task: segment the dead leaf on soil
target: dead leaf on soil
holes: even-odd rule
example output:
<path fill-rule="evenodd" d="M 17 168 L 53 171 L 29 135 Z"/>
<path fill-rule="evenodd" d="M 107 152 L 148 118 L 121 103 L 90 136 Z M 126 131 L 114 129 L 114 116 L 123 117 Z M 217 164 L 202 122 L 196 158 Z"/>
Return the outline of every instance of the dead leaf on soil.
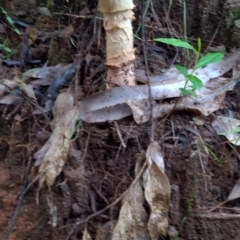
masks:
<path fill-rule="evenodd" d="M 22 82 L 20 86 L 20 87 L 25 95 L 37 101 L 33 88 L 33 87 L 32 85 L 26 84 Z"/>
<path fill-rule="evenodd" d="M 92 240 L 92 239 L 89 233 L 88 232 L 87 227 L 85 227 L 83 235 L 82 240 Z"/>
<path fill-rule="evenodd" d="M 16 77 L 12 80 L 4 79 L 1 80 L 0 85 L 0 95 L 1 99 L 0 100 L 0 104 L 15 105 L 22 102 L 23 101 L 23 97 L 19 94 L 13 91 L 16 87 L 19 87 L 25 95 L 26 96 L 32 99 L 36 100 L 36 97 L 32 86 L 27 84 L 26 84 Z M 5 92 L 11 92 L 8 95 L 1 97 Z"/>
<path fill-rule="evenodd" d="M 147 228 L 147 224 L 148 216 L 146 211 L 143 206 L 144 202 L 144 197 L 143 190 L 141 186 L 140 178 L 132 187 L 126 197 L 124 198 L 122 207 L 121 208 L 118 221 L 113 231 L 111 240 L 116 240 L 129 239 L 134 240 L 146 240 L 150 239 L 150 237 Z M 138 168 L 139 162 L 135 166 L 135 176 L 138 172 L 136 170 Z"/>
<path fill-rule="evenodd" d="M 161 150 L 157 142 L 152 142 L 148 147 L 146 155 L 148 163 L 148 167 L 143 175 L 145 191 L 144 192 L 145 197 L 150 207 L 150 215 L 148 221 L 148 230 L 152 240 L 158 240 L 160 235 L 166 236 L 168 229 L 168 216 L 170 200 L 170 184 L 168 179 L 164 172 L 164 160 L 162 156 Z"/>
<path fill-rule="evenodd" d="M 116 220 L 110 220 L 108 221 L 102 225 L 100 224 L 98 225 L 96 235 L 95 240 L 102 240 L 111 239 L 112 233 L 114 228 L 116 224 Z"/>
<path fill-rule="evenodd" d="M 1 79 L 0 84 L 0 95 L 1 97 L 4 93 L 9 91 L 19 85 L 18 79 L 14 78 L 13 80 L 5 79 Z"/>
<path fill-rule="evenodd" d="M 239 178 L 232 190 L 227 199 L 227 201 L 236 200 L 234 199 L 240 198 L 240 180 Z"/>
<path fill-rule="evenodd" d="M 22 103 L 24 99 L 23 98 L 23 97 L 15 93 L 11 93 L 7 95 L 0 98 L 0 104 L 11 105 L 17 105 Z"/>
<path fill-rule="evenodd" d="M 228 197 L 225 201 L 221 202 L 216 206 L 207 211 L 207 212 L 211 212 L 221 207 L 225 204 L 229 202 L 230 201 L 240 198 L 240 179 L 238 179 L 238 180 L 234 186 Z M 240 216 L 239 214 L 235 214 L 231 216 L 235 216 L 239 217 Z M 202 216 L 208 217 L 208 215 L 204 215 Z"/>
<path fill-rule="evenodd" d="M 207 116 L 213 112 L 218 110 L 221 106 L 225 98 L 226 92 L 233 89 L 234 85 L 240 80 L 236 77 L 231 78 L 233 79 L 219 77 L 212 79 L 205 84 L 197 93 L 197 97 L 188 96 L 180 99 L 177 104 L 159 103 L 153 102 L 153 118 L 159 118 L 163 117 L 172 112 L 172 110 L 177 111 L 185 110 L 190 111 L 198 115 L 202 115 Z M 135 121 L 139 124 L 149 121 L 150 115 L 150 103 L 148 99 L 142 99 L 144 100 L 125 101 L 130 107 L 132 111 L 133 115 Z"/>
<path fill-rule="evenodd" d="M 150 103 L 148 99 L 143 99 L 145 100 L 127 101 L 128 104 L 131 108 L 134 120 L 139 124 L 149 121 L 150 117 Z M 178 111 L 186 109 L 186 107 L 185 105 L 180 103 L 176 105 L 177 104 L 159 104 L 155 102 L 153 104 L 152 114 L 153 118 L 160 118 L 165 116 L 174 110 L 174 111 Z"/>
<path fill-rule="evenodd" d="M 215 131 L 216 131 L 218 135 L 222 135 L 226 137 L 231 143 L 237 146 L 240 146 L 240 127 L 239 129 L 240 124 L 240 120 L 231 118 L 229 117 L 221 116 L 217 116 L 215 120 L 212 122 L 212 126 Z"/>
<path fill-rule="evenodd" d="M 76 106 L 74 106 L 74 99 L 73 95 L 69 92 L 62 92 L 57 98 L 54 104 L 53 111 L 53 120 L 51 124 L 53 131 L 51 136 L 42 148 L 36 152 L 34 156 L 36 160 L 35 166 L 40 166 L 39 170 L 40 176 L 39 185 L 41 188 L 45 180 L 47 184 L 50 188 L 54 182 L 56 178 L 61 172 L 67 158 L 69 152 L 71 140 L 70 137 L 74 131 L 75 125 L 78 115 L 78 110 Z"/>
<path fill-rule="evenodd" d="M 89 96 L 80 101 L 79 112 L 83 121 L 90 122 L 102 122 L 112 120 L 117 120 L 125 117 L 131 115 L 133 111 L 132 106 L 136 112 L 136 105 L 147 106 L 147 102 L 149 98 L 148 93 L 149 93 L 147 84 L 140 86 L 124 86 L 115 88 Z M 170 68 L 164 75 L 154 76 L 151 82 L 151 94 L 154 100 L 178 97 L 181 95 L 180 88 L 184 88 L 186 82 L 184 76 L 178 72 L 177 68 Z M 201 79 L 205 87 L 199 92 L 200 96 L 202 97 L 201 93 L 205 96 L 211 90 L 213 91 L 211 84 L 206 86 L 210 79 L 218 78 L 217 86 L 220 86 L 222 78 L 219 77 L 231 69 L 236 66 L 236 62 L 240 57 L 240 51 L 229 55 L 220 62 L 211 64 L 203 68 L 197 69 L 194 73 L 194 75 Z M 188 105 L 194 105 L 197 99 L 188 99 Z M 201 108 L 198 106 L 202 111 L 208 112 L 210 111 L 205 110 L 206 106 Z M 146 121 L 147 117 L 145 116 L 141 122 Z M 212 107 L 212 109 L 216 109 L 219 105 Z M 162 107 L 157 106 L 156 108 L 160 108 L 160 112 Z M 179 108 L 182 109 L 181 103 Z M 191 69 L 188 71 L 191 73 Z M 167 112 L 169 110 L 163 110 Z M 164 108 L 168 108 L 168 106 Z"/>

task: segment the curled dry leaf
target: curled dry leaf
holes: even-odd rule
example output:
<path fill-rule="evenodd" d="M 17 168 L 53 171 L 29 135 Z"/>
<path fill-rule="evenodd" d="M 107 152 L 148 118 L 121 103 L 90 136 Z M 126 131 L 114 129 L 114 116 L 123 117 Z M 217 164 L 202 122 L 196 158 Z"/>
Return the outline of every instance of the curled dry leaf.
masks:
<path fill-rule="evenodd" d="M 148 147 L 146 155 L 148 163 L 148 167 L 144 174 L 144 182 L 145 192 L 144 190 L 145 197 L 150 207 L 150 214 L 148 222 L 148 230 L 152 240 L 158 240 L 160 235 L 166 236 L 168 229 L 168 216 L 170 201 L 170 184 L 168 179 L 164 172 L 164 160 L 162 156 L 161 150 L 157 142 L 152 142 Z"/>
<path fill-rule="evenodd" d="M 163 117 L 170 113 L 172 110 L 177 111 L 185 110 L 193 112 L 199 115 L 209 116 L 213 112 L 218 110 L 221 106 L 223 101 L 224 101 L 225 97 L 227 91 L 231 90 L 236 83 L 237 79 L 230 80 L 227 78 L 222 78 L 220 77 L 212 79 L 205 84 L 201 89 L 202 90 L 197 91 L 197 97 L 195 98 L 191 96 L 185 97 L 179 100 L 177 104 L 173 104 L 163 103 L 158 104 L 154 102 L 153 105 L 153 117 L 158 118 Z M 139 124 L 145 122 L 149 121 L 150 111 L 150 105 L 149 100 L 143 99 L 145 100 L 126 101 L 131 108 L 133 115 L 135 121 Z"/>
<path fill-rule="evenodd" d="M 217 133 L 217 134 L 225 136 L 231 143 L 235 145 L 240 146 L 240 127 L 239 129 L 240 124 L 240 120 L 231 118 L 229 117 L 221 116 L 217 116 L 215 120 L 212 122 L 212 126 L 213 128 Z"/>
<path fill-rule="evenodd" d="M 22 103 L 24 99 L 23 98 L 23 97 L 19 95 L 14 93 L 11 93 L 7 95 L 0 98 L 0 104 L 11 105 L 17 105 Z"/>
<path fill-rule="evenodd" d="M 146 240 L 150 239 L 150 237 L 147 228 L 147 224 L 148 216 L 146 211 L 143 206 L 145 199 L 144 200 L 143 188 L 142 190 L 140 179 L 129 189 L 129 192 L 123 201 L 123 204 L 121 208 L 118 221 L 114 229 L 111 240 L 116 240 L 126 239 L 137 240 Z M 140 158 L 137 164 L 136 163 L 135 175 L 137 175 L 137 171 L 138 167 L 141 163 L 141 159 Z"/>
<path fill-rule="evenodd" d="M 95 240 L 102 240 L 111 239 L 113 230 L 117 222 L 117 220 L 112 220 L 112 219 L 108 221 L 102 225 L 100 224 L 98 225 L 96 235 Z"/>
<path fill-rule="evenodd" d="M 230 90 L 236 83 L 236 80 L 232 81 L 228 78 L 224 78 L 218 77 L 220 78 L 216 78 L 212 79 L 208 82 L 198 91 L 197 92 L 197 97 L 195 98 L 189 96 L 181 99 L 179 103 L 185 105 L 185 109 L 189 111 L 192 111 L 200 114 L 206 116 L 210 115 L 213 112 L 218 110 L 221 106 L 225 98 L 226 92 Z"/>
<path fill-rule="evenodd" d="M 69 152 L 71 139 L 70 141 L 70 135 L 74 132 L 75 125 L 78 115 L 78 111 L 74 103 L 74 99 L 71 93 L 65 92 L 59 95 L 56 100 L 54 104 L 53 110 L 53 114 L 54 118 L 51 125 L 53 130 L 52 135 L 42 148 L 37 152 L 36 152 L 34 156 L 36 160 L 35 166 L 40 166 L 39 170 L 40 176 L 39 184 L 41 188 L 45 180 L 49 187 L 52 185 L 56 178 L 61 172 L 67 158 Z"/>
<path fill-rule="evenodd" d="M 0 95 L 1 97 L 4 93 L 9 91 L 10 90 L 11 90 L 19 85 L 19 82 L 20 80 L 16 78 L 12 79 L 14 80 L 5 79 L 1 79 L 0 84 Z"/>
<path fill-rule="evenodd" d="M 19 87 L 25 95 L 35 100 L 36 100 L 36 97 L 32 86 L 27 84 L 26 84 L 19 79 L 15 77 L 13 80 L 3 79 L 1 80 L 0 87 L 0 94 L 1 99 L 0 100 L 0 104 L 15 105 L 20 103 L 23 101 L 23 97 L 20 95 L 14 92 L 11 93 L 3 97 L 1 97 L 5 92 L 8 92 L 12 90 L 17 87 Z"/>
<path fill-rule="evenodd" d="M 83 235 L 82 240 L 92 240 L 92 239 L 89 233 L 88 232 L 87 227 L 85 227 Z"/>
<path fill-rule="evenodd" d="M 148 99 L 143 99 L 145 100 L 127 101 L 128 104 L 131 108 L 133 116 L 135 121 L 139 124 L 149 121 L 150 117 L 150 103 Z M 155 101 L 153 104 L 152 114 L 153 118 L 160 118 L 165 116 L 172 111 L 178 111 L 186 109 L 186 107 L 185 105 L 180 103 L 176 105 L 177 104 L 157 104 Z"/>
<path fill-rule="evenodd" d="M 123 118 L 132 114 L 132 107 L 135 107 L 137 104 L 144 105 L 149 98 L 148 93 L 148 86 L 143 85 L 141 86 L 124 86 L 111 89 L 107 91 L 101 92 L 85 98 L 79 103 L 79 112 L 82 119 L 87 122 L 102 122 L 112 120 L 117 120 Z M 184 76 L 178 72 L 176 68 L 171 68 L 163 75 L 155 76 L 150 78 L 152 98 L 156 100 L 177 97 L 181 95 L 180 88 L 184 88 L 186 82 Z M 202 80 L 204 86 L 210 79 L 217 78 L 236 66 L 236 63 L 240 56 L 240 51 L 225 57 L 221 62 L 210 64 L 206 67 L 197 69 L 193 74 Z M 192 106 L 194 102 L 189 100 Z M 193 70 L 189 70 L 190 74 Z M 141 80 L 143 82 L 143 76 Z M 179 106 L 180 110 L 181 106 Z"/>
<path fill-rule="evenodd" d="M 239 178 L 232 190 L 227 199 L 227 201 L 236 200 L 234 199 L 240 198 L 240 180 Z"/>
<path fill-rule="evenodd" d="M 29 97 L 35 100 L 37 100 L 34 92 L 33 87 L 32 85 L 28 85 L 24 83 L 20 83 L 22 84 L 20 86 L 24 94 Z"/>

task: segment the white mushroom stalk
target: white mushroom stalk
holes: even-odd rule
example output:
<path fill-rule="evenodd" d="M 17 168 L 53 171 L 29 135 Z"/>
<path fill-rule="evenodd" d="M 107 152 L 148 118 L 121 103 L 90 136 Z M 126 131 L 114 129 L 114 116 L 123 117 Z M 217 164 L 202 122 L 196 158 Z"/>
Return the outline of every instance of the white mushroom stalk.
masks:
<path fill-rule="evenodd" d="M 127 85 L 135 85 L 135 75 L 134 62 L 135 58 L 133 44 L 133 40 L 132 21 L 134 18 L 134 14 L 132 10 L 134 7 L 132 0 L 99 0 L 99 4 L 98 8 L 100 12 L 102 12 L 104 19 L 104 23 L 103 25 L 106 32 L 106 54 L 107 76 L 107 81 L 111 83 L 112 86 Z"/>

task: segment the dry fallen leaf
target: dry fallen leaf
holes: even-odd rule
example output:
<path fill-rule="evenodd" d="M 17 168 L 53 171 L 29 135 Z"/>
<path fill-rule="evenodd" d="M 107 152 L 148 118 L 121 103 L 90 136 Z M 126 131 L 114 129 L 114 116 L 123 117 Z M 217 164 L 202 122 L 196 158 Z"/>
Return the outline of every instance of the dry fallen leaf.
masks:
<path fill-rule="evenodd" d="M 240 180 L 239 178 L 232 190 L 227 199 L 227 201 L 236 200 L 234 199 L 240 198 Z"/>
<path fill-rule="evenodd" d="M 127 101 L 128 104 L 131 108 L 134 120 L 139 124 L 149 121 L 150 117 L 150 103 L 148 99 L 144 99 L 146 100 L 139 100 L 131 101 Z M 165 116 L 173 111 L 178 111 L 186 109 L 186 107 L 185 105 L 180 103 L 176 105 L 177 104 L 165 104 L 153 102 L 153 106 L 152 113 L 153 118 L 160 118 Z"/>
<path fill-rule="evenodd" d="M 102 122 L 112 120 L 117 120 L 123 118 L 132 114 L 132 110 L 131 107 L 134 107 L 136 112 L 136 105 L 145 105 L 149 98 L 148 93 L 149 93 L 147 85 L 133 87 L 129 86 L 116 87 L 107 91 L 101 92 L 85 98 L 79 102 L 79 112 L 83 121 L 90 122 Z M 168 98 L 179 97 L 181 93 L 179 88 L 184 88 L 186 82 L 184 76 L 178 72 L 177 68 L 171 68 L 163 75 L 150 77 L 151 87 L 151 95 L 154 100 L 164 99 Z M 210 64 L 206 67 L 197 69 L 194 73 L 202 82 L 204 86 L 205 86 L 210 79 L 219 78 L 218 80 L 222 80 L 219 77 L 231 69 L 236 66 L 236 62 L 240 57 L 240 50 L 224 58 L 221 62 Z M 188 99 L 188 105 L 194 105 L 196 100 Z M 199 92 L 201 97 L 201 91 L 203 92 L 204 88 Z M 191 68 L 188 72 L 192 72 Z M 143 119 L 147 119 L 145 115 Z M 180 109 L 183 106 L 179 106 Z"/>
<path fill-rule="evenodd" d="M 89 233 L 88 232 L 87 228 L 85 227 L 83 235 L 82 240 L 92 240 L 92 239 Z"/>
<path fill-rule="evenodd" d="M 130 188 L 129 192 L 123 201 L 123 204 L 121 208 L 118 221 L 114 229 L 111 240 L 120 240 L 124 239 L 139 240 L 151 240 L 147 229 L 147 224 L 148 216 L 146 211 L 144 207 L 143 207 L 145 199 L 144 198 L 143 190 L 141 186 L 140 179 Z M 141 159 L 136 165 L 135 174 L 137 176 L 137 169 L 139 169 L 138 164 L 139 166 Z"/>
<path fill-rule="evenodd" d="M 74 106 L 74 99 L 72 94 L 68 92 L 64 92 L 59 95 L 56 100 L 54 104 L 53 110 L 53 114 L 54 118 L 51 125 L 53 130 L 52 135 L 42 148 L 37 152 L 36 152 L 34 156 L 36 160 L 35 166 L 40 166 L 39 170 L 40 176 L 39 185 L 42 186 L 45 180 L 50 188 L 54 182 L 56 178 L 61 172 L 67 158 L 69 152 L 71 140 L 70 137 L 74 130 L 78 114 L 77 106 Z"/>
<path fill-rule="evenodd" d="M 239 135 L 240 130 L 239 125 L 240 127 L 240 120 L 231 118 L 229 117 L 221 116 L 217 116 L 215 120 L 212 122 L 212 126 L 213 128 L 217 133 L 217 134 L 225 136 L 231 143 L 235 145 L 240 146 L 240 133 Z"/>
<path fill-rule="evenodd" d="M 23 97 L 16 92 L 12 91 L 14 92 L 10 92 L 17 87 L 19 87 L 25 95 L 35 100 L 36 100 L 36 97 L 32 86 L 27 84 L 26 84 L 16 77 L 14 79 L 10 80 L 6 79 L 2 79 L 0 83 L 0 95 L 1 99 L 0 100 L 0 104 L 15 105 L 22 102 L 23 101 Z M 9 92 L 11 93 L 3 97 L 1 97 L 5 92 Z"/>
<path fill-rule="evenodd" d="M 168 229 L 168 216 L 170 201 L 170 184 L 168 179 L 164 172 L 164 160 L 162 156 L 161 150 L 157 142 L 152 142 L 148 147 L 146 155 L 148 163 L 148 167 L 144 174 L 144 182 L 145 192 L 144 190 L 145 197 L 150 207 L 150 214 L 148 222 L 148 230 L 152 240 L 158 240 L 160 235 L 166 236 Z"/>
<path fill-rule="evenodd" d="M 0 104 L 11 105 L 16 105 L 20 104 L 24 101 L 23 97 L 18 94 L 12 93 L 9 94 L 0 98 Z"/>

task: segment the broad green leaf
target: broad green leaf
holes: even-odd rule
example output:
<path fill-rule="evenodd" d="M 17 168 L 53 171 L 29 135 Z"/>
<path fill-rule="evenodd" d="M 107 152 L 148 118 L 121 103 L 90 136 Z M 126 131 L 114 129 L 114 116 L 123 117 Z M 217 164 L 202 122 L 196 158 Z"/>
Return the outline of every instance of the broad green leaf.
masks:
<path fill-rule="evenodd" d="M 197 77 L 193 75 L 187 75 L 186 78 L 193 84 L 192 88 L 193 86 L 193 89 L 201 89 L 201 88 L 203 85 L 202 81 Z"/>
<path fill-rule="evenodd" d="M 195 69 L 206 66 L 207 65 L 211 63 L 219 62 L 224 56 L 224 53 L 220 52 L 216 52 L 214 53 L 208 53 L 201 58 L 198 62 L 195 67 Z"/>
<path fill-rule="evenodd" d="M 188 73 L 188 69 L 183 66 L 177 65 L 175 65 L 176 69 L 186 77 Z"/>
<path fill-rule="evenodd" d="M 188 96 L 192 95 L 192 96 L 196 97 L 196 94 L 194 90 L 190 90 L 183 88 L 178 89 L 180 90 L 182 95 L 184 96 Z"/>
<path fill-rule="evenodd" d="M 193 50 L 194 51 L 196 51 L 194 47 L 188 43 L 184 41 L 178 39 L 172 38 L 158 38 L 156 39 L 155 40 L 155 41 L 160 42 L 171 45 L 176 47 L 180 47 Z"/>

